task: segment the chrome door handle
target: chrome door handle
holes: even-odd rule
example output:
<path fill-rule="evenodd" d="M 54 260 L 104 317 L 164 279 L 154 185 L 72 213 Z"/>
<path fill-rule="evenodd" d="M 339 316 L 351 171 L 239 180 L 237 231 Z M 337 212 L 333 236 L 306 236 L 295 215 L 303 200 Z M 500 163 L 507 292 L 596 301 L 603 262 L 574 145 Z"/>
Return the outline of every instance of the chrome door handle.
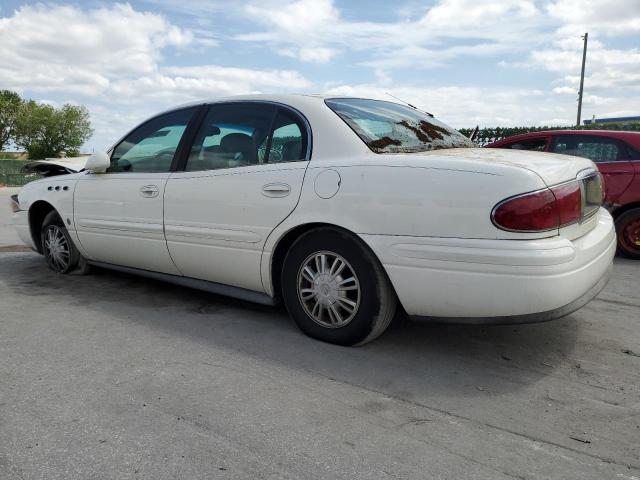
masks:
<path fill-rule="evenodd" d="M 283 197 L 287 196 L 291 192 L 291 188 L 288 184 L 282 183 L 273 183 L 262 186 L 262 192 L 264 196 L 271 197 Z"/>
<path fill-rule="evenodd" d="M 140 188 L 140 193 L 142 196 L 152 198 L 158 196 L 159 192 L 159 190 L 157 186 L 153 185 L 148 185 Z"/>

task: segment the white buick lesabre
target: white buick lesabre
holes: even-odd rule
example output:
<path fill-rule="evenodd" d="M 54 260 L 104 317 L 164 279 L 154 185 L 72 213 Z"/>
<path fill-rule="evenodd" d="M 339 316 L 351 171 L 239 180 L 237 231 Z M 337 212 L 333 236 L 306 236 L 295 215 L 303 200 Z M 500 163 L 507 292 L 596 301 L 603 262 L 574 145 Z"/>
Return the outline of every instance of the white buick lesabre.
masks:
<path fill-rule="evenodd" d="M 305 95 L 236 97 L 188 105 L 155 116 L 134 129 L 107 152 L 92 155 L 81 172 L 52 176 L 27 184 L 13 200 L 14 222 L 22 240 L 44 256 L 50 268 L 61 274 L 93 264 L 266 304 L 283 303 L 299 327 L 311 337 L 343 345 L 363 344 L 377 337 L 387 328 L 399 304 L 410 317 L 441 321 L 509 323 L 551 320 L 575 311 L 595 296 L 606 284 L 615 250 L 615 233 L 610 215 L 602 207 L 602 180 L 591 160 L 525 151 L 477 149 L 460 133 L 415 108 L 385 101 Z"/>

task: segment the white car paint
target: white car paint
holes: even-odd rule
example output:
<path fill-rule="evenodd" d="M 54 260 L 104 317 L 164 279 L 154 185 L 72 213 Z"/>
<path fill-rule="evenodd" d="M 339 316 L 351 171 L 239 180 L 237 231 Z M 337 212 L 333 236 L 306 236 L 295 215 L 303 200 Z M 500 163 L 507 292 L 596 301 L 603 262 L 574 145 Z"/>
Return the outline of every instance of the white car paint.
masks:
<path fill-rule="evenodd" d="M 313 147 L 310 161 L 236 167 L 223 170 L 158 174 L 89 174 L 85 172 L 49 178 L 30 183 L 19 194 L 20 211 L 13 216 L 21 238 L 35 249 L 29 230 L 27 210 L 37 201 L 48 202 L 59 212 L 80 252 L 90 260 L 209 281 L 274 296 L 273 255 L 281 239 L 301 225 L 324 222 L 348 230 L 362 239 L 380 260 L 405 310 L 412 316 L 459 317 L 477 318 L 523 316 L 559 309 L 584 297 L 605 279 L 615 251 L 615 233 L 610 215 L 603 209 L 581 224 L 541 233 L 514 233 L 497 229 L 489 219 L 492 208 L 505 198 L 572 180 L 581 172 L 595 169 L 594 163 L 582 158 L 510 150 L 448 149 L 417 153 L 376 154 L 372 152 L 318 95 L 233 97 L 233 101 L 267 101 L 289 105 L 302 113 L 311 126 Z M 138 191 L 149 185 L 158 187 L 158 196 L 144 199 Z M 277 193 L 286 185 L 289 194 Z"/>

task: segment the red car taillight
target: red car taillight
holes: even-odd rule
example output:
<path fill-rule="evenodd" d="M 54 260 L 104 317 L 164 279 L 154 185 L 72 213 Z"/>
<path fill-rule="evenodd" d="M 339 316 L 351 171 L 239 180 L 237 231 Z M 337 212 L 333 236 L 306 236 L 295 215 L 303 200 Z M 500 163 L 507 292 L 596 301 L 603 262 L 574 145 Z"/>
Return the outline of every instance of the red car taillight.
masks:
<path fill-rule="evenodd" d="M 497 227 L 504 230 L 522 232 L 536 232 L 550 230 L 578 221 L 582 216 L 582 195 L 579 181 L 575 181 L 555 187 L 510 198 L 499 203 L 494 209 L 492 215 L 492 220 Z"/>

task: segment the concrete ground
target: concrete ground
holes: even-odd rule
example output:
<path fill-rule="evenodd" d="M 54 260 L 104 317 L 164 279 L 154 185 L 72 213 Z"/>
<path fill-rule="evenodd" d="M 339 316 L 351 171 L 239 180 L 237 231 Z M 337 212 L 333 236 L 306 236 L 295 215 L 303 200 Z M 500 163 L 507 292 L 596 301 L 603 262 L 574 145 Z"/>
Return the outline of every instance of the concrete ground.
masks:
<path fill-rule="evenodd" d="M 282 311 L 241 302 L 121 274 L 99 271 L 87 276 L 51 274 L 39 255 L 7 249 L 0 256 L 0 479 L 209 479 L 252 478 L 327 479 L 437 478 L 448 479 L 637 479 L 640 474 L 640 262 L 616 259 L 613 278 L 599 298 L 566 319 L 535 325 L 490 327 L 422 325 L 397 320 L 379 340 L 362 348 L 345 348 L 321 343 L 303 336 Z M 0 216 L 2 241 L 13 242 Z"/>

